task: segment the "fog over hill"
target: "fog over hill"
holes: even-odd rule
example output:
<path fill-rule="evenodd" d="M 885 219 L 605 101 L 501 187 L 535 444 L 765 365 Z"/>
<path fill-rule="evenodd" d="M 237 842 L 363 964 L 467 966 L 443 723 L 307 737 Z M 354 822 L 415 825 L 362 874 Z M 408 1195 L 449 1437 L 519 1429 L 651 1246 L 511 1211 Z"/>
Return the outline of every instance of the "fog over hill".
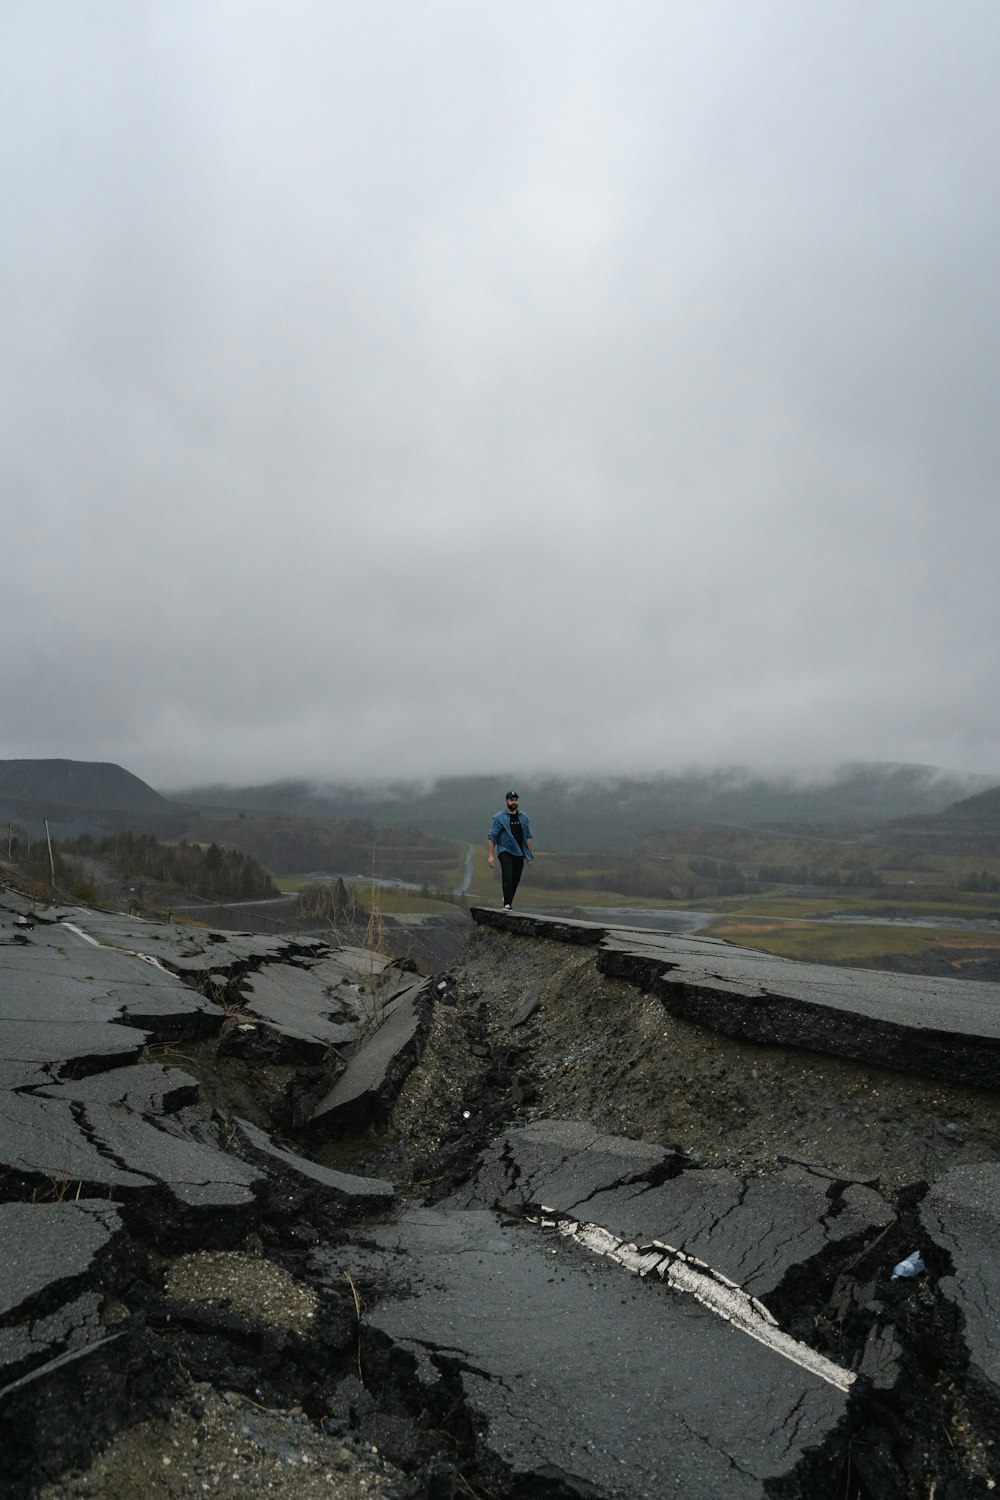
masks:
<path fill-rule="evenodd" d="M 838 829 L 846 835 L 865 832 L 892 818 L 933 814 L 989 785 L 989 779 L 923 766 L 874 763 L 848 765 L 794 775 L 768 776 L 742 768 L 636 778 L 528 778 L 510 773 L 446 778 L 431 782 L 345 783 L 288 780 L 250 787 L 210 786 L 179 791 L 175 797 L 186 804 L 275 812 L 309 818 L 367 819 L 379 825 L 407 825 L 441 837 L 478 842 L 485 838 L 492 813 L 501 805 L 504 791 L 512 784 L 520 793 L 541 846 L 568 851 L 623 848 L 657 828 L 686 823 L 736 823 L 758 828 L 818 827 Z"/>
<path fill-rule="evenodd" d="M 475 843 L 484 841 L 491 817 L 511 784 L 518 789 L 541 848 L 569 852 L 625 849 L 658 829 L 688 824 L 730 824 L 762 831 L 825 831 L 850 838 L 901 820 L 950 820 L 995 823 L 1000 792 L 987 779 L 927 766 L 858 763 L 773 777 L 743 768 L 636 777 L 580 778 L 502 774 L 442 778 L 434 781 L 353 782 L 286 780 L 255 786 L 211 785 L 164 796 L 124 768 L 108 763 L 57 759 L 0 761 L 0 817 L 30 832 L 48 818 L 55 837 L 115 828 L 143 829 L 165 837 L 194 836 L 193 825 L 208 812 L 256 814 L 317 823 L 362 821 L 380 828 L 409 828 L 438 839 Z"/>

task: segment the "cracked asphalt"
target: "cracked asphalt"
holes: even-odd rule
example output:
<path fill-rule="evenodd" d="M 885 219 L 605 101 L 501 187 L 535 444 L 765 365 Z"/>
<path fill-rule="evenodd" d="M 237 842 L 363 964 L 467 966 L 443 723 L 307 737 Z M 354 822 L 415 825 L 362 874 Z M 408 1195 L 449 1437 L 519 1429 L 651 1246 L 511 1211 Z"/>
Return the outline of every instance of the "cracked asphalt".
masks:
<path fill-rule="evenodd" d="M 130 990 L 134 970 L 111 954 L 105 983 L 96 958 L 39 934 L 40 966 L 12 948 L 11 968 L 54 1026 L 64 1021 L 55 975 L 91 998 L 95 1020 L 66 1033 L 83 1060 L 104 1036 L 106 1070 L 64 1076 L 26 1045 L 5 1103 L 17 1152 L 8 1163 L 2 1224 L 18 1235 L 35 1204 L 11 1201 L 61 1162 L 66 1143 L 41 1139 L 32 1121 L 86 1118 L 104 1143 L 79 1165 L 121 1203 L 49 1205 L 91 1230 L 92 1248 L 79 1239 L 80 1276 L 99 1280 L 59 1315 L 89 1338 L 132 1338 L 139 1406 L 94 1461 L 33 1489 L 47 1500 L 145 1495 L 157 1500 L 270 1493 L 431 1500 L 549 1497 L 774 1496 L 781 1500 L 943 1500 L 990 1494 L 1000 1480 L 1000 1372 L 993 1251 L 1000 1217 L 1000 1123 L 994 1092 L 795 1048 L 747 1042 L 670 1014 L 659 995 L 598 970 L 594 949 L 482 927 L 440 985 L 419 1037 L 423 1052 L 390 1101 L 362 1130 L 323 1129 L 306 1161 L 288 1133 L 320 1114 L 331 1081 L 317 1064 L 344 1023 L 338 998 L 355 983 L 343 960 L 312 952 L 291 965 L 281 945 L 238 935 L 190 944 L 172 932 L 149 933 L 170 966 L 190 965 L 189 989 L 155 976 Z M 108 1023 L 121 999 L 149 1024 L 188 1029 L 174 1059 L 166 1042 L 139 1067 L 135 1033 Z M 267 1027 L 224 1025 L 218 1007 L 242 996 L 268 1007 Z M 916 1282 L 891 1282 L 891 1265 L 920 1246 L 928 1272 Z M 403 1054 L 384 1032 L 389 1064 Z"/>

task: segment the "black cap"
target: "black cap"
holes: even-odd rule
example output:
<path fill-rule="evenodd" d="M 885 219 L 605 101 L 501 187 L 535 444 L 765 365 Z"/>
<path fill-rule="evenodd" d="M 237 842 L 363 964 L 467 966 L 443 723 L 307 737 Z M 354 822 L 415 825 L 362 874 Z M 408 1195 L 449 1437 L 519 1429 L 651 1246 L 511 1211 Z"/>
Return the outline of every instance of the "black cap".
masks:
<path fill-rule="evenodd" d="M 505 794 L 505 799 L 513 797 L 519 799 L 519 794 L 515 791 L 507 791 Z"/>

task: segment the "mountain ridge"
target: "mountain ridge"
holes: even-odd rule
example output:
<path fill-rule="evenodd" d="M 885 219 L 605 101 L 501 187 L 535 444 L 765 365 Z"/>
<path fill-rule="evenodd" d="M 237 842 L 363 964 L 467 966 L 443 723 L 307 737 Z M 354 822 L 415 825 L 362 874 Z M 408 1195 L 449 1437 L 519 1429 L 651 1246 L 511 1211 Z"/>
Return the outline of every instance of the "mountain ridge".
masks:
<path fill-rule="evenodd" d="M 852 763 L 811 779 L 765 775 L 741 769 L 643 777 L 524 777 L 514 774 L 442 778 L 435 782 L 337 783 L 290 779 L 248 787 L 198 786 L 172 795 L 189 806 L 268 811 L 309 818 L 366 819 L 380 825 L 404 823 L 439 837 L 474 842 L 485 840 L 490 821 L 509 785 L 520 789 L 523 806 L 547 847 L 571 852 L 625 848 L 656 829 L 684 824 L 718 822 L 786 831 L 795 827 L 832 828 L 857 834 L 868 833 L 894 818 L 932 814 L 991 785 L 988 777 L 892 763 Z"/>

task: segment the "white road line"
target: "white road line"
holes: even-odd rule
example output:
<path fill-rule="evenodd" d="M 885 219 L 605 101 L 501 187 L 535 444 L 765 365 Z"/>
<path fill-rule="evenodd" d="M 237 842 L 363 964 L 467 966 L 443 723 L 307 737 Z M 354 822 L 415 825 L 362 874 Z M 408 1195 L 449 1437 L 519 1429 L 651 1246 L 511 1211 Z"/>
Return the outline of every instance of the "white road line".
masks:
<path fill-rule="evenodd" d="M 86 942 L 100 948 L 106 946 L 98 940 L 71 922 L 63 921 L 60 925 L 75 934 Z"/>
<path fill-rule="evenodd" d="M 842 1391 L 848 1391 L 857 1378 L 854 1372 L 844 1369 L 782 1331 L 765 1306 L 719 1272 L 677 1248 L 655 1241 L 647 1248 L 640 1249 L 633 1243 L 617 1238 L 600 1225 L 578 1221 L 543 1206 L 543 1226 L 552 1228 L 641 1277 L 654 1272 L 673 1288 L 693 1296 L 698 1302 L 742 1332 Z"/>
<path fill-rule="evenodd" d="M 73 923 L 66 921 L 62 921 L 60 926 L 72 932 L 86 942 L 96 947 L 126 954 L 149 964 L 165 973 L 171 972 L 157 957 L 137 951 L 125 948 L 118 945 L 103 943 Z"/>

